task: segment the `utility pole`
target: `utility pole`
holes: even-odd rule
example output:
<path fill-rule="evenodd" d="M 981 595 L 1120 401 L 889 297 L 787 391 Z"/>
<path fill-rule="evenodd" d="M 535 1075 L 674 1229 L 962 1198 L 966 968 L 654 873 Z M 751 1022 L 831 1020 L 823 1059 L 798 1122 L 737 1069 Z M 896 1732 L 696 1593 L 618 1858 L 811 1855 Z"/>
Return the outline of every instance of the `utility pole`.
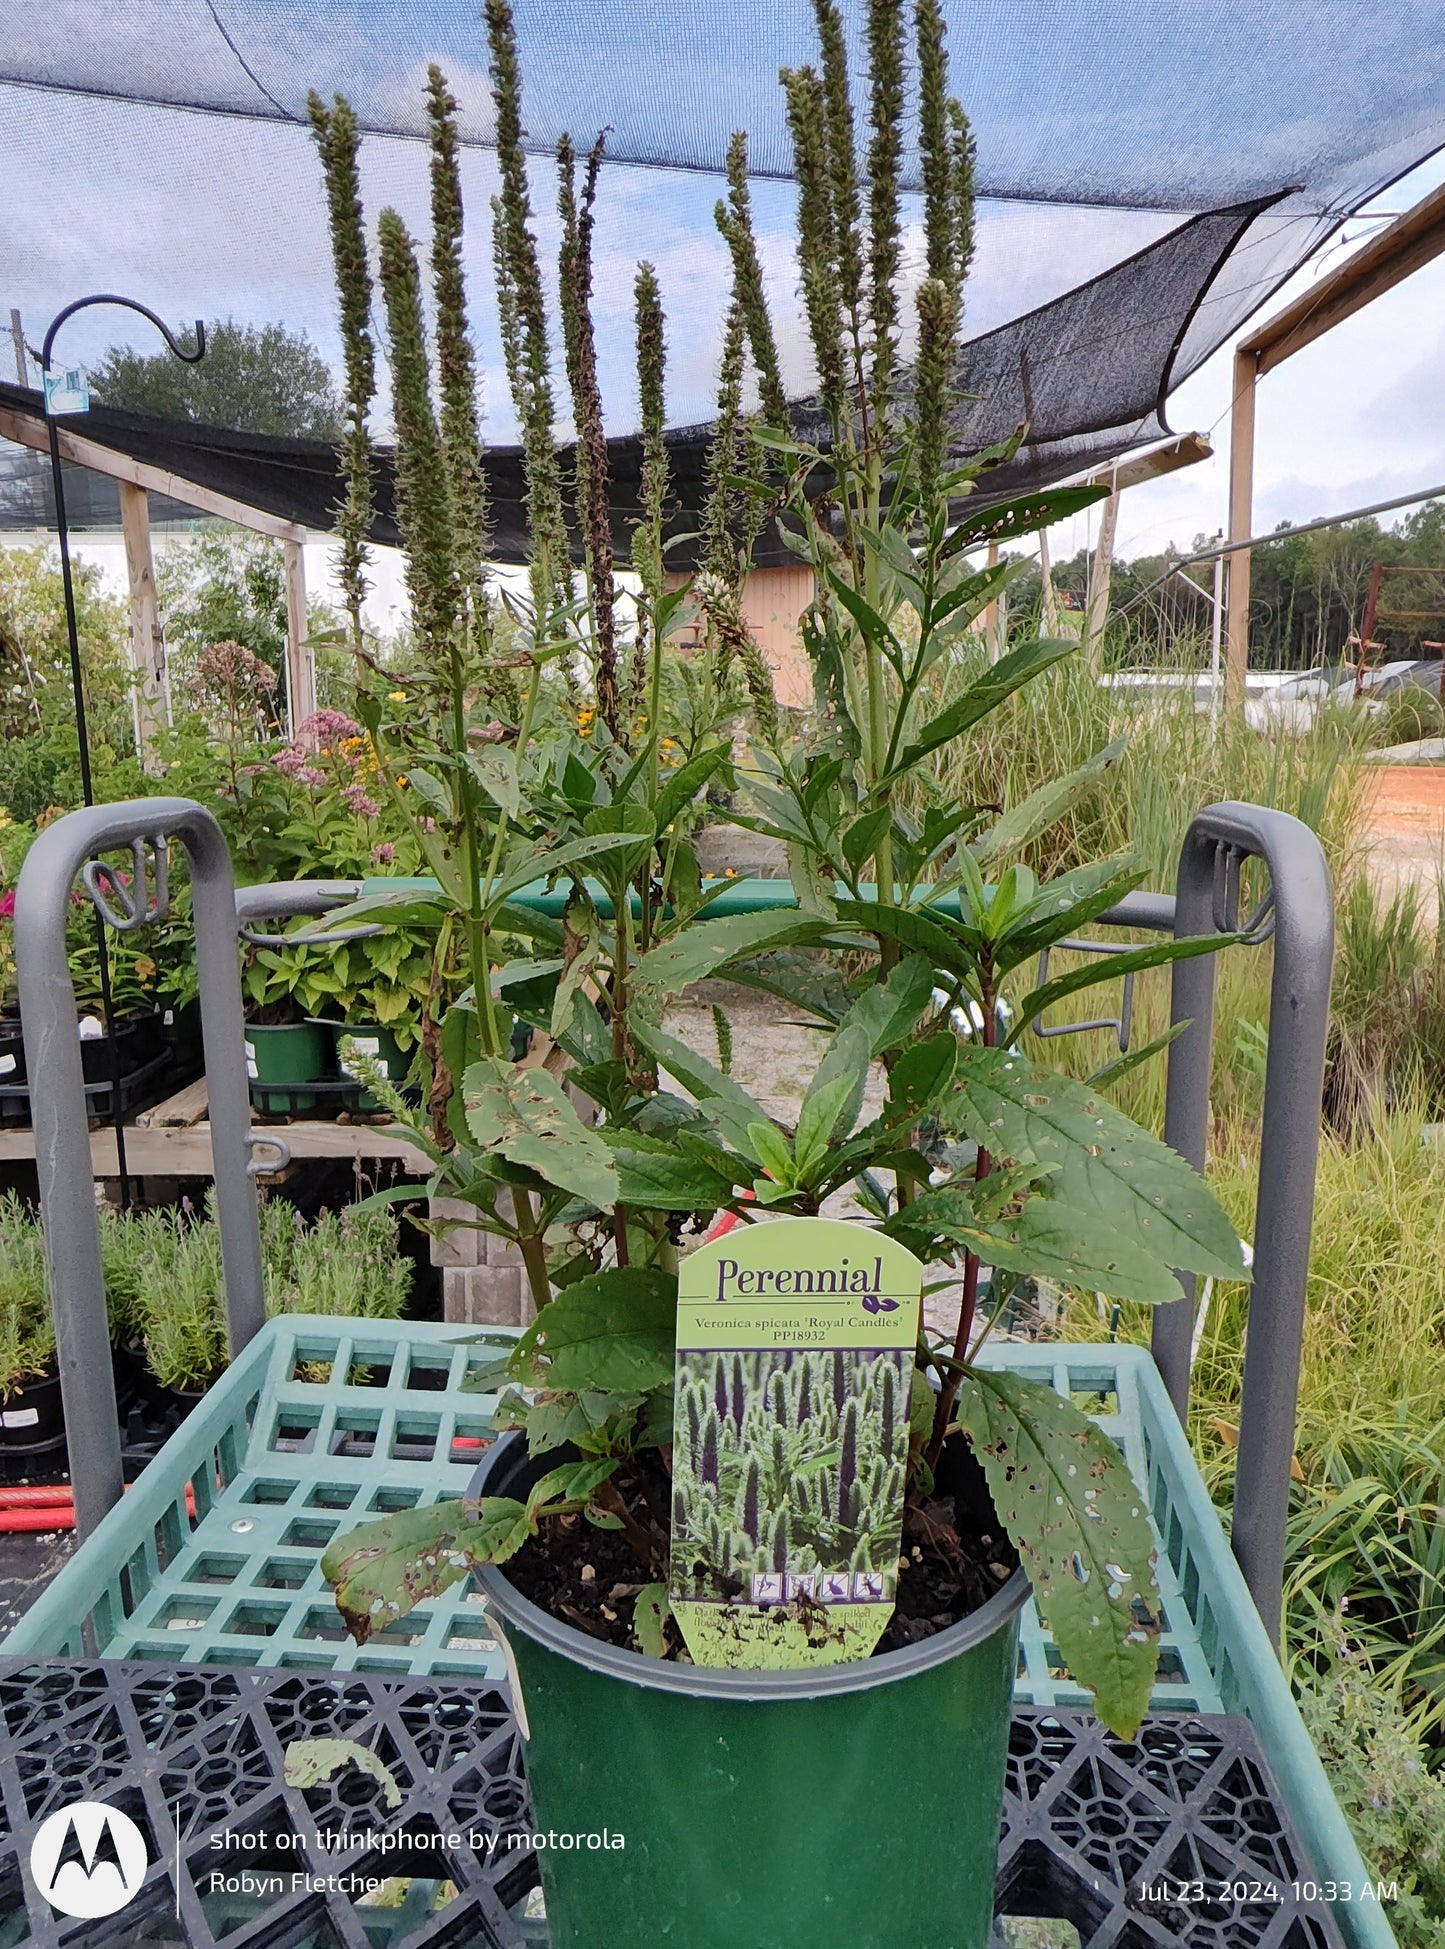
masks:
<path fill-rule="evenodd" d="M 28 364 L 22 325 L 21 314 L 18 308 L 12 307 L 10 311 L 11 333 L 13 342 L 17 381 L 20 386 L 28 388 L 29 384 Z"/>

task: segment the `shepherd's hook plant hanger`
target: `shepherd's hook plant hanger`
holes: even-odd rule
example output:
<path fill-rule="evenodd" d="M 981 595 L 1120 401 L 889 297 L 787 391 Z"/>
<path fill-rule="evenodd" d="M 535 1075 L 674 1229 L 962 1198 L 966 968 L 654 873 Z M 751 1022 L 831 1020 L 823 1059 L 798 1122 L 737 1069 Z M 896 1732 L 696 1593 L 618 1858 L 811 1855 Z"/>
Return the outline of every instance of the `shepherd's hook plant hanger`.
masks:
<path fill-rule="evenodd" d="M 94 804 L 82 666 L 79 645 L 57 416 L 52 410 L 50 389 L 43 384 L 50 372 L 52 351 L 58 331 L 66 321 L 81 310 L 100 305 L 115 305 L 137 312 L 157 327 L 171 353 L 185 364 L 196 364 L 205 356 L 206 342 L 203 321 L 195 320 L 196 350 L 186 353 L 162 318 L 141 302 L 113 293 L 96 293 L 73 301 L 56 313 L 45 334 L 41 355 L 44 414 L 48 437 L 57 533 L 60 554 L 83 798 L 86 808 Z M 120 1060 L 115 1034 L 109 962 L 103 915 L 97 910 L 95 924 L 104 1029 L 110 1053 L 111 1110 L 116 1144 L 121 1209 L 128 1209 L 130 1200 L 120 1089 Z"/>

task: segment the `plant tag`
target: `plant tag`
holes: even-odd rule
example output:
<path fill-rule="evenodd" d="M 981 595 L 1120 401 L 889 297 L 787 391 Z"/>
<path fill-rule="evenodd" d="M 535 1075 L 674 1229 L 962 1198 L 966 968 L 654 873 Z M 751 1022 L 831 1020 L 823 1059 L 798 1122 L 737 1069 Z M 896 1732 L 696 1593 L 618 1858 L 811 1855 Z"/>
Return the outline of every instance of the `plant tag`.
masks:
<path fill-rule="evenodd" d="M 244 1045 L 245 1051 L 247 1074 L 250 1080 L 258 1080 L 258 1070 L 256 1045 L 248 1039 Z"/>
<path fill-rule="evenodd" d="M 17 1060 L 13 1054 L 0 1055 L 0 1076 L 8 1075 L 17 1069 Z"/>
<path fill-rule="evenodd" d="M 670 1605 L 695 1664 L 780 1669 L 867 1657 L 884 1631 L 895 1602 L 909 1433 L 909 1404 L 919 1321 L 922 1266 L 904 1247 L 861 1225 L 828 1219 L 785 1218 L 738 1229 L 683 1260 L 679 1277 Z"/>
<path fill-rule="evenodd" d="M 90 409 L 90 401 L 88 377 L 84 367 L 72 366 L 58 369 L 46 368 L 42 374 L 46 414 L 52 416 L 87 413 Z"/>
<path fill-rule="evenodd" d="M 27 1428 L 38 1425 L 40 1417 L 38 1409 L 32 1408 L 0 1411 L 0 1425 L 7 1429 Z"/>

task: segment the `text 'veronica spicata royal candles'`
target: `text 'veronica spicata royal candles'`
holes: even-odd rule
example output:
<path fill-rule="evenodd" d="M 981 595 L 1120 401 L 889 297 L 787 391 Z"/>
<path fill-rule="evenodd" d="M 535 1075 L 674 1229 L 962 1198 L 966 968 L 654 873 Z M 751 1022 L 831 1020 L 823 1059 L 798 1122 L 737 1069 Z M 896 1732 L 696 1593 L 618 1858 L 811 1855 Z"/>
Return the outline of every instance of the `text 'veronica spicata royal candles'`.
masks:
<path fill-rule="evenodd" d="M 829 1219 L 785 1218 L 739 1228 L 682 1261 L 679 1279 L 670 1602 L 691 1655 L 698 1665 L 778 1668 L 839 1662 L 869 1655 L 888 1622 L 895 1601 L 922 1267 L 909 1251 L 864 1226 Z"/>

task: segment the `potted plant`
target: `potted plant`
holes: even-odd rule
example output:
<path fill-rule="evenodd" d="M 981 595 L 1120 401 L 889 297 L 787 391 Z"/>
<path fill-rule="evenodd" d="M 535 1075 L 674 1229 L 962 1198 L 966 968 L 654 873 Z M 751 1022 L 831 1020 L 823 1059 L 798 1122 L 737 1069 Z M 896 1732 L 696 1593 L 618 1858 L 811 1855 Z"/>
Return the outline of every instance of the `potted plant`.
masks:
<path fill-rule="evenodd" d="M 938 801 L 932 755 L 987 719 L 1005 728 L 1012 695 L 1078 646 L 1031 640 L 990 665 L 971 628 L 1022 564 L 973 569 L 969 549 L 1044 525 L 1096 498 L 1093 489 L 1035 496 L 972 514 L 967 499 L 999 453 L 955 459 L 953 349 L 972 234 L 971 145 L 962 108 L 947 96 L 941 13 L 917 7 L 928 274 L 917 294 L 918 354 L 909 373 L 898 362 L 898 123 L 905 65 L 898 9 L 872 14 L 873 146 L 858 180 L 840 14 L 818 0 L 824 65 L 785 75 L 799 178 L 803 290 L 821 388 L 816 412 L 789 413 L 758 268 L 741 136 L 718 218 L 735 267 L 698 603 L 703 668 L 743 671 L 751 700 L 751 823 L 786 844 L 798 909 L 711 918 L 689 840 L 700 799 L 731 762 L 722 738 L 667 775 L 661 761 L 661 662 L 688 595 L 665 589 L 662 317 L 650 268 L 638 271 L 638 359 L 645 469 L 624 660 L 588 302 L 594 170 L 560 145 L 561 283 L 588 571 L 585 599 L 572 592 L 509 6 L 488 0 L 500 166 L 496 254 L 511 288 L 503 325 L 527 453 L 533 560 L 522 645 L 500 659 L 469 564 L 485 561 L 461 276 L 453 103 L 437 70 L 430 77 L 439 406 L 432 401 L 416 258 L 394 212 L 378 225 L 398 444 L 397 501 L 432 709 L 400 715 L 375 695 L 362 708 L 387 781 L 429 779 L 414 832 L 435 884 L 360 900 L 339 917 L 432 926 L 463 942 L 471 983 L 439 1024 L 428 1123 L 409 1127 L 435 1166 L 430 1188 L 519 1249 L 538 1317 L 500 1368 L 507 1433 L 468 1498 L 399 1512 L 335 1540 L 322 1563 L 359 1642 L 453 1580 L 475 1574 L 516 1661 L 536 1827 L 584 1839 L 540 1858 L 553 1945 L 623 1944 L 782 1944 L 832 1930 L 873 1949 L 980 1949 L 988 1934 L 1019 1604 L 1031 1584 L 1060 1656 L 1119 1733 L 1138 1727 L 1156 1667 L 1159 1620 L 1147 1510 L 1122 1456 L 1069 1400 L 980 1362 L 979 1288 L 1037 1276 L 1150 1303 L 1180 1296 L 1171 1268 L 1242 1278 L 1240 1241 L 1199 1177 L 1099 1094 L 997 1041 L 1004 998 L 1022 1023 L 1089 982 L 1222 945 L 1218 938 L 1145 947 L 1034 987 L 1028 970 L 1144 877 L 1128 856 L 1037 879 L 1022 856 L 1066 811 L 1102 786 L 1110 752 L 1009 808 Z M 703 1550 L 715 1571 L 758 1542 L 756 1500 L 691 1429 L 675 1343 L 679 1264 L 714 1218 L 812 1217 L 843 1191 L 860 1203 L 859 1246 L 904 1245 L 954 1297 L 950 1330 L 920 1335 L 896 1461 L 906 1481 L 894 1642 L 851 1664 L 758 1672 L 685 1662 L 666 1591 Z M 666 1004 L 687 986 L 779 947 L 836 953 L 834 980 L 750 972 L 832 1031 L 791 1128 L 667 1030 Z M 819 702 L 806 736 L 794 737 L 740 613 L 750 540 L 776 514 L 816 579 L 804 626 Z M 352 573 L 365 529 L 368 300 L 351 111 L 312 103 L 334 217 L 350 377 Z M 561 656 L 589 665 L 595 698 L 583 736 L 539 720 L 543 672 Z M 581 1116 L 557 1075 L 508 1059 L 514 1015 L 549 1029 L 596 1121 Z M 570 889 L 561 921 L 517 908 L 515 891 L 548 876 Z M 519 679 L 504 737 L 477 763 L 476 718 Z M 685 1479 L 707 1485 L 712 1521 L 690 1530 Z M 739 400 L 749 355 L 763 405 L 749 426 Z M 882 1107 L 864 1117 L 865 1084 L 882 1070 Z M 784 1523 L 772 1543 L 789 1571 L 796 1531 Z"/>
<path fill-rule="evenodd" d="M 0 1456 L 11 1462 L 36 1460 L 63 1450 L 65 1438 L 55 1341 L 41 1231 L 12 1192 L 0 1199 Z"/>

